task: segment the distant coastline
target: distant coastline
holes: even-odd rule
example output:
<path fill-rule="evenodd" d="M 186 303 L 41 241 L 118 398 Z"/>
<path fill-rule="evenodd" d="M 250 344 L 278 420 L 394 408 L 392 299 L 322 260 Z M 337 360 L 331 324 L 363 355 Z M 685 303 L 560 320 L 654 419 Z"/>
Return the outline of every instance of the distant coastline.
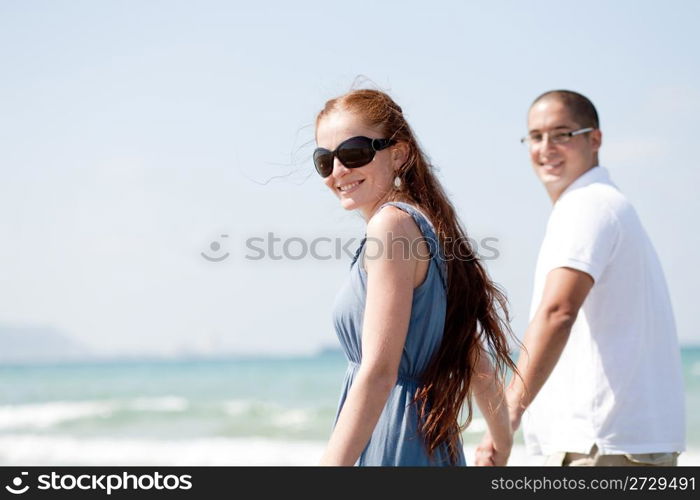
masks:
<path fill-rule="evenodd" d="M 166 353 L 138 351 L 108 353 L 98 352 L 64 331 L 50 326 L 34 325 L 16 325 L 0 324 L 0 366 L 9 366 L 43 364 L 145 363 L 157 362 L 223 362 L 231 360 L 299 360 L 323 357 L 335 358 L 345 356 L 339 345 L 325 343 L 309 351 L 292 353 L 269 351 L 245 352 L 226 351 L 216 352 L 201 352 L 184 350 Z M 682 352 L 700 351 L 700 343 L 680 345 Z M 513 352 L 513 357 L 517 358 L 517 352 Z"/>

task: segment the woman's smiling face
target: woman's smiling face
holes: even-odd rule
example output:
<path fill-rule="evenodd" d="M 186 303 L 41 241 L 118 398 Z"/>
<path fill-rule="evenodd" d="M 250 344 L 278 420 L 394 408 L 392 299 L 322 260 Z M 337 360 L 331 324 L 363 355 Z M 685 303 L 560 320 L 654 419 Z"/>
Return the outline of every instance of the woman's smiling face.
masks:
<path fill-rule="evenodd" d="M 360 210 L 365 219 L 369 218 L 380 205 L 387 199 L 392 190 L 395 173 L 392 157 L 393 148 L 388 148 L 377 152 L 371 162 L 359 168 L 347 168 L 335 157 L 332 174 L 324 179 L 325 184 L 340 199 L 342 207 L 348 210 Z M 361 136 L 372 138 L 384 138 L 382 131 L 374 127 L 367 126 L 357 114 L 341 108 L 326 114 L 318 123 L 316 132 L 317 146 L 333 152 L 339 144 L 352 137 Z"/>

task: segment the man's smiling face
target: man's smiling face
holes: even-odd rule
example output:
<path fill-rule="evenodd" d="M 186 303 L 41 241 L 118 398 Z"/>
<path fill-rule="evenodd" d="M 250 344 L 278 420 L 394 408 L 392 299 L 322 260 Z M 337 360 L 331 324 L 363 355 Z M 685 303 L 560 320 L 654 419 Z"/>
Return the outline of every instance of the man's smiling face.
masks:
<path fill-rule="evenodd" d="M 552 97 L 544 99 L 534 104 L 528 113 L 528 134 L 530 138 L 538 138 L 542 140 L 531 141 L 529 153 L 534 171 L 547 190 L 554 202 L 570 184 L 588 170 L 597 165 L 597 153 L 601 144 L 601 130 L 595 129 L 591 132 L 574 136 L 564 143 L 556 144 L 551 140 L 552 135 L 559 133 L 576 131 L 591 124 L 577 123 L 570 111 L 561 100 Z"/>

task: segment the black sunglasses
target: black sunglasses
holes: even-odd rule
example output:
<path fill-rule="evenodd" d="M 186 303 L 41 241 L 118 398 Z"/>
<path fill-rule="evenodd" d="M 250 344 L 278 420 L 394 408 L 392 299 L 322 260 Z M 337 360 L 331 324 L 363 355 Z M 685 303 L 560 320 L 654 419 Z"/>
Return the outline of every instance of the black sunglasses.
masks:
<path fill-rule="evenodd" d="M 339 144 L 335 151 L 330 151 L 324 148 L 318 148 L 314 151 L 313 158 L 315 167 L 318 173 L 324 178 L 328 177 L 332 173 L 333 169 L 334 157 L 337 157 L 340 162 L 347 168 L 357 168 L 366 165 L 372 161 L 376 152 L 383 150 L 397 142 L 393 139 L 374 139 L 362 136 L 357 136 L 348 139 Z"/>

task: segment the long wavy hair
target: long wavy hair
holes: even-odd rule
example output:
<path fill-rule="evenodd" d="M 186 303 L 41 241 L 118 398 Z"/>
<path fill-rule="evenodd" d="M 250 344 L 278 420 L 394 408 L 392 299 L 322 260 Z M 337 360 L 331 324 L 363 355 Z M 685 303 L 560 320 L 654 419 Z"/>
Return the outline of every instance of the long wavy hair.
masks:
<path fill-rule="evenodd" d="M 504 383 L 508 368 L 517 374 L 517 370 L 509 355 L 508 337 L 514 338 L 510 329 L 506 296 L 490 279 L 472 246 L 444 190 L 435 175 L 432 167 L 419 145 L 399 106 L 386 93 L 372 89 L 358 89 L 328 101 L 316 119 L 316 128 L 323 117 L 336 110 L 345 110 L 356 113 L 369 125 L 382 131 L 384 136 L 407 143 L 409 147 L 408 159 L 396 174 L 402 179 L 401 188 L 393 188 L 387 199 L 406 201 L 413 204 L 427 215 L 433 224 L 447 265 L 447 308 L 442 342 L 421 377 L 421 383 L 414 397 L 420 420 L 419 429 L 423 436 L 430 456 L 442 445 L 446 443 L 451 462 L 456 463 L 461 443 L 460 434 L 470 423 L 472 418 L 471 385 L 480 356 L 489 356 L 495 366 L 495 372 L 500 383 Z M 461 424 L 459 420 L 465 401 L 467 406 L 466 418 Z"/>

